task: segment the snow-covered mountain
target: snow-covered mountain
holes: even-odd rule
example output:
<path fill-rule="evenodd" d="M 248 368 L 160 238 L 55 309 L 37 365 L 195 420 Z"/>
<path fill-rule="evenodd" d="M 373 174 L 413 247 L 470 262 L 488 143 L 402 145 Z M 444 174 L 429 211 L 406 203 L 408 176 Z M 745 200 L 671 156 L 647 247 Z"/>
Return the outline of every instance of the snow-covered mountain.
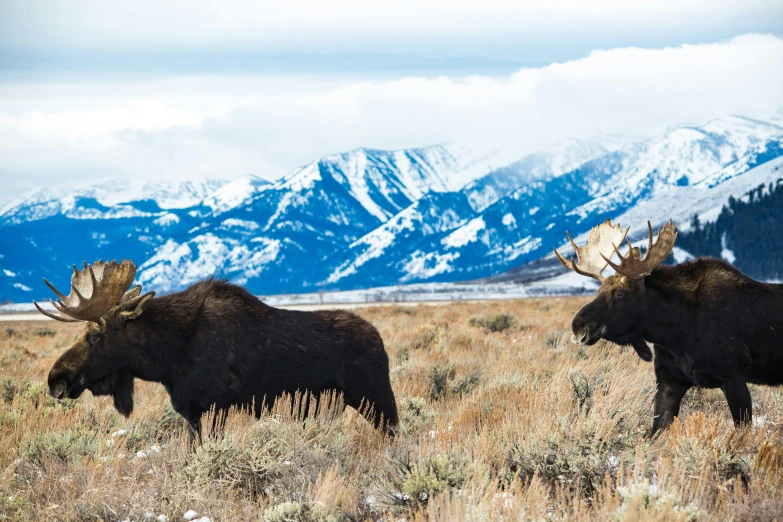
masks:
<path fill-rule="evenodd" d="M 60 195 L 45 191 L 27 196 L 0 208 L 0 300 L 24 301 L 49 295 L 41 276 L 67 286 L 68 266 L 83 259 L 132 258 L 140 265 L 139 281 L 161 292 L 172 291 L 209 275 L 227 277 L 260 294 L 358 288 L 412 282 L 465 280 L 489 276 L 549 255 L 553 246 L 562 246 L 566 229 L 577 237 L 606 216 L 631 225 L 634 239 L 644 234 L 646 219 L 659 223 L 671 217 L 685 228 L 694 212 L 707 221 L 715 219 L 730 196 L 740 196 L 755 186 L 783 177 L 783 126 L 730 115 L 699 126 L 674 128 L 656 139 L 607 147 L 577 139 L 496 167 L 501 156 L 461 147 L 438 146 L 392 151 L 360 149 L 319 159 L 272 183 L 250 175 L 228 182 L 164 184 L 106 183 Z"/>
<path fill-rule="evenodd" d="M 40 220 L 59 215 L 63 215 L 73 219 L 109 219 L 135 217 L 150 217 L 163 210 L 188 208 L 199 205 L 205 198 L 227 183 L 222 180 L 209 180 L 202 182 L 153 182 L 113 181 L 76 189 L 65 193 L 61 190 L 45 189 L 27 194 L 10 202 L 0 209 L 0 223 L 7 225 Z"/>

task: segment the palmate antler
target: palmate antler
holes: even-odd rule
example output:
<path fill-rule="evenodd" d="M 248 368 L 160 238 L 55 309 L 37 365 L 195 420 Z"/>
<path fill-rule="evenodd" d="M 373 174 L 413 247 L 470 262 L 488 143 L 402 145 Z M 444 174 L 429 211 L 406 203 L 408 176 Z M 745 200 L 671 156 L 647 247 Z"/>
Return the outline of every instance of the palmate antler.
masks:
<path fill-rule="evenodd" d="M 132 261 L 122 260 L 119 264 L 114 261 L 105 263 L 100 259 L 98 262 L 88 266 L 85 261 L 83 270 L 78 270 L 74 264 L 74 273 L 71 279 L 71 290 L 69 295 L 65 296 L 44 278 L 44 282 L 58 297 L 59 301 L 50 300 L 55 308 L 63 315 L 55 315 L 44 310 L 34 301 L 35 305 L 39 312 L 55 320 L 66 322 L 88 321 L 97 323 L 103 315 L 120 302 L 139 296 L 142 287 L 138 286 L 125 293 L 125 291 L 135 278 L 136 266 Z"/>
<path fill-rule="evenodd" d="M 653 243 L 653 230 L 649 220 L 648 227 L 649 238 L 646 256 L 642 260 L 638 248 L 632 248 L 624 258 L 615 245 L 612 245 L 620 258 L 620 265 L 616 264 L 610 260 L 611 254 L 607 257 L 601 254 L 602 258 L 618 273 L 630 278 L 642 278 L 648 275 L 669 256 L 674 246 L 677 236 L 676 227 L 671 219 L 658 233 L 658 239 Z"/>
<path fill-rule="evenodd" d="M 629 230 L 630 226 L 623 231 L 619 224 L 613 227 L 609 219 L 594 228 L 589 233 L 587 246 L 578 247 L 567 231 L 566 234 L 577 256 L 577 262 L 572 258 L 567 262 L 555 248 L 554 252 L 556 256 L 564 266 L 584 276 L 590 277 L 602 282 L 604 278 L 602 274 L 608 263 L 603 254 L 611 255 L 617 245 L 621 244 Z"/>

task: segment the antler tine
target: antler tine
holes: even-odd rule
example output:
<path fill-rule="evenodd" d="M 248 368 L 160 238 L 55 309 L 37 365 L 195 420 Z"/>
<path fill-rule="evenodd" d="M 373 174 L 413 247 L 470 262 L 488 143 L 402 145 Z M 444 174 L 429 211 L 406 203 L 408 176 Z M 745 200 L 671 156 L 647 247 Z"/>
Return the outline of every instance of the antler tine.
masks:
<path fill-rule="evenodd" d="M 32 301 L 39 312 L 55 320 L 65 322 L 79 322 L 78 320 L 69 318 L 64 316 L 59 316 L 46 311 L 40 307 L 36 301 Z"/>
<path fill-rule="evenodd" d="M 573 269 L 573 267 L 571 263 L 573 263 L 573 258 L 570 259 L 570 263 L 564 258 L 559 253 L 555 247 L 554 252 L 554 253 L 556 257 L 566 268 L 574 270 Z"/>
<path fill-rule="evenodd" d="M 74 265 L 74 272 L 71 279 L 71 293 L 66 297 L 45 279 L 46 284 L 61 299 L 57 302 L 52 301 L 54 307 L 70 320 L 98 322 L 102 316 L 121 301 L 126 290 L 135 277 L 136 268 L 133 262 L 124 260 L 119 264 L 115 262 L 105 263 L 101 260 L 91 265 L 84 263 L 84 267 L 81 271 Z M 60 316 L 56 316 L 43 311 L 36 303 L 37 308 L 46 316 L 59 320 L 65 320 Z M 134 292 L 139 294 L 140 288 Z"/>
<path fill-rule="evenodd" d="M 56 310 L 64 314 L 66 314 L 66 309 L 64 305 L 63 305 L 61 301 L 54 301 L 50 299 L 50 302 Z"/>
<path fill-rule="evenodd" d="M 577 246 L 567 231 L 566 234 L 576 254 L 577 261 L 571 258 L 569 264 L 555 248 L 555 255 L 565 267 L 570 269 L 581 275 L 603 281 L 602 271 L 608 266 L 602 253 L 607 252 L 611 257 L 612 249 L 616 249 L 616 244 L 621 244 L 629 230 L 630 226 L 623 231 L 619 224 L 614 226 L 608 218 L 604 223 L 598 225 L 591 230 L 588 237 L 588 244 L 583 247 Z"/>
<path fill-rule="evenodd" d="M 43 280 L 48 287 L 61 299 L 65 299 L 66 297 L 58 290 L 45 278 L 43 278 Z"/>
<path fill-rule="evenodd" d="M 672 250 L 677 236 L 676 227 L 671 219 L 663 228 L 659 230 L 657 240 L 653 242 L 653 232 L 651 222 L 648 220 L 648 249 L 644 259 L 641 259 L 641 253 L 637 255 L 636 249 L 632 248 L 626 257 L 621 256 L 619 265 L 614 263 L 602 255 L 602 256 L 615 271 L 620 274 L 630 278 L 642 278 L 648 275 L 668 257 Z"/>

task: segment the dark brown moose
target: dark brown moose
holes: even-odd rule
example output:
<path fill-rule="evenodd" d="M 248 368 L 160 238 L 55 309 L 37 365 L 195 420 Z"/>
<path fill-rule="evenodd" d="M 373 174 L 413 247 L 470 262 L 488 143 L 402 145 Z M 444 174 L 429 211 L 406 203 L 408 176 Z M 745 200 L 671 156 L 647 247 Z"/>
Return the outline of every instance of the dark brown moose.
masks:
<path fill-rule="evenodd" d="M 665 225 L 654 243 L 652 225 L 648 222 L 649 241 L 645 258 L 628 242 L 629 251 L 624 257 L 617 248 L 625 238 L 629 229 L 622 230 L 607 220 L 590 231 L 587 246 L 578 247 L 568 235 L 578 259 L 566 261 L 555 249 L 556 256 L 567 268 L 602 282 L 597 297 L 580 310 L 572 321 L 573 342 L 591 345 L 602 339 L 622 345 L 632 345 L 643 361 L 653 360 L 647 343 L 653 343 L 657 389 L 651 435 L 669 426 L 678 414 L 682 398 L 690 387 L 722 388 L 736 425 L 752 421 L 752 405 L 747 383 L 783 385 L 783 285 L 757 282 L 724 261 L 712 258 L 700 258 L 672 266 L 661 265 L 673 249 L 677 234 L 675 226 L 671 221 Z M 601 275 L 606 266 L 612 266 L 616 274 L 606 278 Z M 614 252 L 620 257 L 618 264 L 610 260 Z"/>
<path fill-rule="evenodd" d="M 86 321 L 84 333 L 55 363 L 48 376 L 49 391 L 54 398 L 77 398 L 88 388 L 94 395 L 112 395 L 116 409 L 127 417 L 133 409 L 133 378 L 162 383 L 170 395 L 173 408 L 185 418 L 200 439 L 200 416 L 214 407 L 222 415 L 232 406 L 253 407 L 256 417 L 283 394 L 341 392 L 346 404 L 360 410 L 370 422 L 392 435 L 399 420 L 390 381 L 388 359 L 380 334 L 370 323 L 347 311 L 288 311 L 267 306 L 243 288 L 213 278 L 195 284 L 181 292 L 154 298 L 154 291 L 141 295 L 141 285 L 124 292 L 134 280 L 137 267 L 130 261 L 104 263 L 100 261 L 79 271 L 74 265 L 70 295 L 65 296 L 44 279 L 60 300 L 52 303 L 62 315 L 50 313 L 35 305 L 41 313 L 60 321 Z"/>

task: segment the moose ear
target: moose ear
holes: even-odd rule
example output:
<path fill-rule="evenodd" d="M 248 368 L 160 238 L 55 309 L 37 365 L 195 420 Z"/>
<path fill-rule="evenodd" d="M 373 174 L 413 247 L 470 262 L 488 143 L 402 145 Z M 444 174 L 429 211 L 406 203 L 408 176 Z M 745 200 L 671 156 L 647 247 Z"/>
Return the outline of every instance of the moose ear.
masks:
<path fill-rule="evenodd" d="M 155 295 L 155 292 L 150 292 L 141 296 L 135 297 L 121 303 L 120 317 L 126 320 L 130 320 L 137 319 L 144 311 L 146 307 Z"/>
<path fill-rule="evenodd" d="M 120 302 L 124 302 L 137 297 L 140 295 L 142 289 L 141 285 L 136 285 L 125 293 L 122 297 Z"/>

